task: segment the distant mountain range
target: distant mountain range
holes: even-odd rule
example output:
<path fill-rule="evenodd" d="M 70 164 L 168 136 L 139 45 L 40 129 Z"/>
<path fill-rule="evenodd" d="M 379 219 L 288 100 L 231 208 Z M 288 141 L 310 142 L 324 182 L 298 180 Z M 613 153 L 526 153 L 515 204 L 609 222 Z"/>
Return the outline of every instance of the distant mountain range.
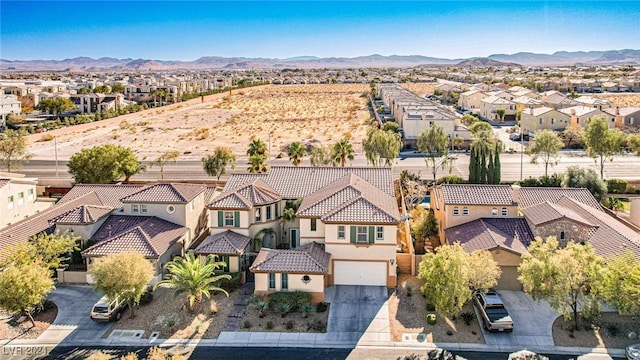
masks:
<path fill-rule="evenodd" d="M 239 69 L 328 68 L 366 68 L 411 67 L 423 65 L 451 65 L 467 67 L 490 66 L 515 66 L 519 65 L 532 66 L 575 65 L 640 65 L 640 50 L 625 49 L 621 50 L 578 52 L 558 52 L 551 54 L 540 54 L 524 52 L 509 55 L 505 54 L 495 54 L 485 58 L 455 59 L 434 58 L 418 55 L 402 56 L 396 55 L 384 56 L 377 54 L 350 58 L 342 57 L 321 58 L 313 56 L 302 56 L 283 59 L 269 58 L 223 57 L 212 56 L 202 57 L 193 61 L 173 61 L 142 59 L 121 59 L 106 57 L 95 59 L 88 57 L 82 57 L 60 60 L 10 60 L 0 59 L 0 70 L 33 71 L 158 71 L 172 70 Z"/>

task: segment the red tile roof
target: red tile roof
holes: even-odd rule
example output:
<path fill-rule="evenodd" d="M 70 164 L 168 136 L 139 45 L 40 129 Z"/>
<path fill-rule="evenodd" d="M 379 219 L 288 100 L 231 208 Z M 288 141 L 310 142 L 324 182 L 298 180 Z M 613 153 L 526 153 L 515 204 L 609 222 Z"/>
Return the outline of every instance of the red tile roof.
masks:
<path fill-rule="evenodd" d="M 279 250 L 262 248 L 255 260 L 250 269 L 253 273 L 266 272 L 297 273 L 316 274 L 327 274 L 331 254 L 324 251 L 324 245 L 313 242 L 291 250 Z"/>
<path fill-rule="evenodd" d="M 120 199 L 124 203 L 136 202 L 153 203 L 188 203 L 200 194 L 206 190 L 205 186 L 200 184 L 172 183 L 163 183 L 159 184 L 154 184 L 146 186 L 138 191 Z"/>
<path fill-rule="evenodd" d="M 10 183 L 11 181 L 11 179 L 7 178 L 0 178 L 0 188 L 1 188 Z"/>
<path fill-rule="evenodd" d="M 58 224 L 89 224 L 94 223 L 103 217 L 109 214 L 113 211 L 113 208 L 105 206 L 87 205 L 81 205 L 62 214 L 51 220 Z"/>
<path fill-rule="evenodd" d="M 489 185 L 467 184 L 442 184 L 439 188 L 443 195 L 445 204 L 474 205 L 513 205 L 512 188 L 508 185 Z"/>
<path fill-rule="evenodd" d="M 73 187 L 65 196 L 58 201 L 58 205 L 75 199 L 88 193 L 95 193 L 101 203 L 93 205 L 102 205 L 114 208 L 121 208 L 124 204 L 119 200 L 136 192 L 144 187 L 141 185 L 119 184 L 120 185 L 112 184 L 99 185 L 79 184 Z"/>
<path fill-rule="evenodd" d="M 229 255 L 238 256 L 244 254 L 245 249 L 249 243 L 251 239 L 247 236 L 239 234 L 228 229 L 227 231 L 213 235 L 208 236 L 195 250 L 195 253 L 204 255 L 209 254 Z"/>
<path fill-rule="evenodd" d="M 253 180 L 236 188 L 223 192 L 207 206 L 211 208 L 236 209 L 248 209 L 254 206 L 258 206 L 270 204 L 280 201 L 282 198 L 275 190 L 261 179 L 253 179 Z"/>
<path fill-rule="evenodd" d="M 464 250 L 469 253 L 479 250 L 507 249 L 519 254 L 527 253 L 527 248 L 534 237 L 527 224 L 526 220 L 522 218 L 482 218 L 470 222 L 446 229 L 445 232 L 446 239 L 451 243 L 459 241 Z"/>
<path fill-rule="evenodd" d="M 126 251 L 135 251 L 140 253 L 147 257 L 157 257 L 163 254 L 189 230 L 187 228 L 155 217 L 146 216 L 112 215 L 105 221 L 92 237 L 97 243 L 82 252 L 84 256 L 101 256 L 120 253 Z"/>
<path fill-rule="evenodd" d="M 599 203 L 587 189 L 581 188 L 566 188 L 544 187 L 522 187 L 519 191 L 519 199 L 518 204 L 523 209 L 534 205 L 546 202 L 555 203 L 562 197 L 568 197 L 601 211 L 602 208 Z"/>
<path fill-rule="evenodd" d="M 540 225 L 549 222 L 565 218 L 582 224 L 586 226 L 597 227 L 597 225 L 584 218 L 584 217 L 570 209 L 566 208 L 559 204 L 554 204 L 547 201 L 546 202 L 531 206 L 523 209 L 522 212 L 529 222 L 535 225 Z"/>

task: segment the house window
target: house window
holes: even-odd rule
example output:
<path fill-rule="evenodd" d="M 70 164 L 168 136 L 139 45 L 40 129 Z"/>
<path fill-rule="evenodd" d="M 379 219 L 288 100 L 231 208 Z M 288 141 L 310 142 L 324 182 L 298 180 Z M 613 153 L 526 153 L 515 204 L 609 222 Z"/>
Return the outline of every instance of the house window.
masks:
<path fill-rule="evenodd" d="M 376 240 L 383 240 L 384 238 L 384 228 L 382 226 L 378 226 L 377 228 L 376 226 Z"/>
<path fill-rule="evenodd" d="M 551 124 L 556 124 L 556 119 L 554 118 L 551 119 Z"/>
<path fill-rule="evenodd" d="M 282 273 L 281 276 L 281 290 L 288 290 L 288 274 L 284 273 Z"/>
<path fill-rule="evenodd" d="M 191 201 L 190 204 L 190 209 L 192 212 L 195 208 L 195 206 L 194 201 Z"/>
<path fill-rule="evenodd" d="M 338 239 L 345 239 L 345 226 L 343 225 L 339 225 L 338 228 L 338 236 L 337 234 Z"/>
<path fill-rule="evenodd" d="M 269 273 L 268 275 L 268 279 L 269 283 L 268 286 L 269 290 L 275 290 L 275 283 L 276 285 L 275 277 L 275 273 Z"/>
<path fill-rule="evenodd" d="M 492 208 L 492 210 L 491 215 L 494 216 L 498 216 L 498 209 L 496 208 Z"/>
<path fill-rule="evenodd" d="M 279 216 L 279 204 L 277 203 L 275 203 L 275 217 L 278 218 Z"/>
<path fill-rule="evenodd" d="M 634 118 L 629 118 L 628 120 L 628 124 L 631 125 L 633 124 L 634 120 Z"/>
<path fill-rule="evenodd" d="M 313 231 L 317 231 L 317 219 L 313 218 L 309 220 L 311 220 L 310 230 Z"/>
<path fill-rule="evenodd" d="M 18 194 L 18 205 L 23 205 L 24 203 L 24 194 L 25 193 L 21 192 L 19 193 Z"/>
<path fill-rule="evenodd" d="M 266 220 L 271 220 L 272 215 L 271 206 L 267 206 L 266 209 Z"/>
<path fill-rule="evenodd" d="M 224 213 L 224 221 L 225 219 L 224 225 L 228 227 L 233 227 L 234 225 L 234 216 L 233 212 L 228 211 Z"/>
<path fill-rule="evenodd" d="M 367 232 L 368 230 L 366 226 L 358 226 L 357 229 L 357 238 L 356 238 L 358 243 L 368 243 Z"/>
<path fill-rule="evenodd" d="M 147 205 L 143 204 L 141 204 L 140 207 L 140 212 L 142 213 L 146 213 L 148 212 L 147 207 Z"/>
<path fill-rule="evenodd" d="M 13 209 L 14 207 L 14 197 L 12 196 L 10 196 L 6 199 L 8 200 L 7 207 L 9 209 Z"/>
<path fill-rule="evenodd" d="M 539 124 L 543 124 L 543 118 L 540 118 L 539 120 Z"/>
<path fill-rule="evenodd" d="M 30 201 L 34 200 L 34 190 L 32 189 L 28 189 L 27 193 L 28 195 L 28 200 Z"/>
<path fill-rule="evenodd" d="M 463 207 L 463 216 L 467 216 L 469 215 L 469 211 L 468 207 Z"/>
<path fill-rule="evenodd" d="M 132 203 L 131 208 L 132 213 L 139 213 L 139 205 L 135 204 L 133 204 Z"/>
<path fill-rule="evenodd" d="M 257 208 L 255 212 L 255 221 L 257 222 L 261 221 L 261 208 Z"/>
<path fill-rule="evenodd" d="M 221 262 L 222 261 L 223 261 L 225 265 L 220 269 L 224 272 L 229 272 L 230 260 L 229 256 L 222 256 Z"/>
<path fill-rule="evenodd" d="M 560 236 L 560 240 L 563 241 L 565 240 L 566 234 L 565 236 L 565 231 L 561 231 Z"/>
<path fill-rule="evenodd" d="M 506 207 L 503 207 L 501 210 L 501 214 L 502 216 L 506 216 L 508 215 L 508 211 Z"/>
<path fill-rule="evenodd" d="M 459 216 L 459 209 L 458 207 L 454 207 L 453 210 L 453 216 Z"/>

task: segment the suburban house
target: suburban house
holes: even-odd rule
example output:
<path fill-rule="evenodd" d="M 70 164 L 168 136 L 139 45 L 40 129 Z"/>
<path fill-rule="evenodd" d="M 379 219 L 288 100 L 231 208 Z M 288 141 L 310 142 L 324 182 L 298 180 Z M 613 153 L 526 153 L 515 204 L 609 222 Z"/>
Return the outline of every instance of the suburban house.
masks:
<path fill-rule="evenodd" d="M 525 187 L 502 185 L 482 185 L 465 184 L 461 185 L 439 185 L 432 189 L 430 205 L 438 222 L 441 243 L 449 243 L 460 242 L 465 251 L 488 250 L 503 271 L 496 288 L 509 289 L 521 289 L 517 276 L 517 267 L 520 263 L 520 256 L 527 253 L 527 247 L 535 237 L 555 236 L 564 245 L 570 240 L 592 244 L 598 255 L 607 256 L 618 254 L 628 250 L 640 259 L 640 234 L 621 222 L 607 214 L 587 189 L 531 187 Z"/>
<path fill-rule="evenodd" d="M 570 116 L 553 108 L 545 107 L 538 107 L 536 108 L 529 108 L 522 110 L 520 125 L 524 132 L 530 132 L 534 133 L 541 130 L 562 130 L 569 126 Z"/>
<path fill-rule="evenodd" d="M 22 111 L 22 104 L 17 98 L 17 96 L 13 95 L 0 95 L 0 131 L 3 130 L 6 125 L 6 120 L 10 114 L 15 114 L 19 115 Z"/>
<path fill-rule="evenodd" d="M 598 116 L 602 116 L 609 120 L 611 118 L 608 114 L 597 108 L 590 107 L 584 106 L 572 106 L 574 107 L 565 108 L 561 109 L 560 112 L 570 116 L 570 126 L 575 126 L 581 128 L 585 128 L 587 125 L 587 121 L 592 118 Z M 608 128 L 615 128 L 615 119 L 612 121 L 608 121 Z"/>
<path fill-rule="evenodd" d="M 615 128 L 623 129 L 626 127 L 632 127 L 636 128 L 636 129 L 640 127 L 640 107 L 624 106 L 626 107 L 619 107 L 604 109 L 603 112 L 605 112 L 615 124 Z"/>
<path fill-rule="evenodd" d="M 37 198 L 37 179 L 18 176 L 12 173 L 0 173 L 0 198 L 2 202 L 0 206 L 0 229 L 20 221 L 48 208 L 53 205 L 53 202 Z"/>
<path fill-rule="evenodd" d="M 84 114 L 100 113 L 109 110 L 117 110 L 125 106 L 124 96 L 121 94 L 101 94 L 93 93 L 91 94 L 74 94 L 70 95 L 70 100 L 74 103 L 77 108 L 79 113 Z"/>
<path fill-rule="evenodd" d="M 543 101 L 545 106 L 550 107 L 556 109 L 561 109 L 580 105 L 579 103 L 570 97 L 558 92 L 549 92 L 550 94 L 543 97 L 542 101 Z"/>
<path fill-rule="evenodd" d="M 482 118 L 489 120 L 497 121 L 510 120 L 515 120 L 517 109 L 517 104 L 513 100 L 505 98 L 498 95 L 495 95 L 486 97 L 481 100 L 481 105 L 479 113 Z M 501 119 L 497 112 L 500 109 L 505 110 L 504 117 Z"/>
<path fill-rule="evenodd" d="M 232 174 L 224 189 L 208 206 L 211 212 L 210 235 L 195 251 L 204 253 L 205 244 L 218 242 L 217 237 L 235 238 L 235 252 L 241 270 L 246 270 L 246 264 L 251 263 L 249 270 L 255 275 L 255 293 L 264 294 L 280 290 L 299 290 L 311 293 L 315 302 L 324 300 L 324 287 L 331 285 L 373 285 L 396 287 L 395 255 L 397 244 L 396 240 L 400 216 L 394 195 L 391 168 L 283 167 L 273 166 L 267 174 Z M 286 211 L 293 211 L 296 199 L 299 203 L 294 217 L 287 219 L 281 216 Z M 231 255 L 220 252 L 206 252 L 222 256 Z"/>
<path fill-rule="evenodd" d="M 478 112 L 481 106 L 481 102 L 487 95 L 481 91 L 476 89 L 475 89 L 461 93 L 458 102 L 458 106 L 464 110 L 474 112 Z"/>

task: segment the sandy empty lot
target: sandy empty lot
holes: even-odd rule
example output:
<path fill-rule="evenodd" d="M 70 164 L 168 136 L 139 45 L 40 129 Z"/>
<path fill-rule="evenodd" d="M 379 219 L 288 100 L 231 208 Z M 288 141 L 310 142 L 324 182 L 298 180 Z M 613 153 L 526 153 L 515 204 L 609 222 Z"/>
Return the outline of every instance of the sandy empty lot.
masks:
<path fill-rule="evenodd" d="M 57 137 L 58 158 L 65 159 L 84 148 L 110 143 L 131 147 L 141 160 L 153 160 L 166 151 L 178 150 L 183 154 L 180 159 L 199 159 L 217 146 L 229 146 L 237 156 L 244 156 L 252 138 L 260 138 L 266 143 L 271 139 L 271 155 L 275 156 L 293 141 L 300 141 L 306 144 L 332 144 L 344 137 L 350 138 L 356 152 L 361 152 L 361 141 L 365 134 L 370 116 L 365 98 L 360 95 L 369 90 L 369 84 L 339 84 L 335 85 L 312 85 L 268 86 L 235 90 L 231 93 L 219 94 L 166 107 L 144 111 L 98 122 L 59 129 L 49 133 Z M 42 134 L 30 135 L 30 150 L 36 159 L 52 159 L 54 155 L 54 141 L 40 141 Z"/>
<path fill-rule="evenodd" d="M 596 97 L 611 101 L 613 106 L 631 106 L 640 107 L 640 95 L 633 93 L 621 94 L 595 94 L 592 96 Z"/>

